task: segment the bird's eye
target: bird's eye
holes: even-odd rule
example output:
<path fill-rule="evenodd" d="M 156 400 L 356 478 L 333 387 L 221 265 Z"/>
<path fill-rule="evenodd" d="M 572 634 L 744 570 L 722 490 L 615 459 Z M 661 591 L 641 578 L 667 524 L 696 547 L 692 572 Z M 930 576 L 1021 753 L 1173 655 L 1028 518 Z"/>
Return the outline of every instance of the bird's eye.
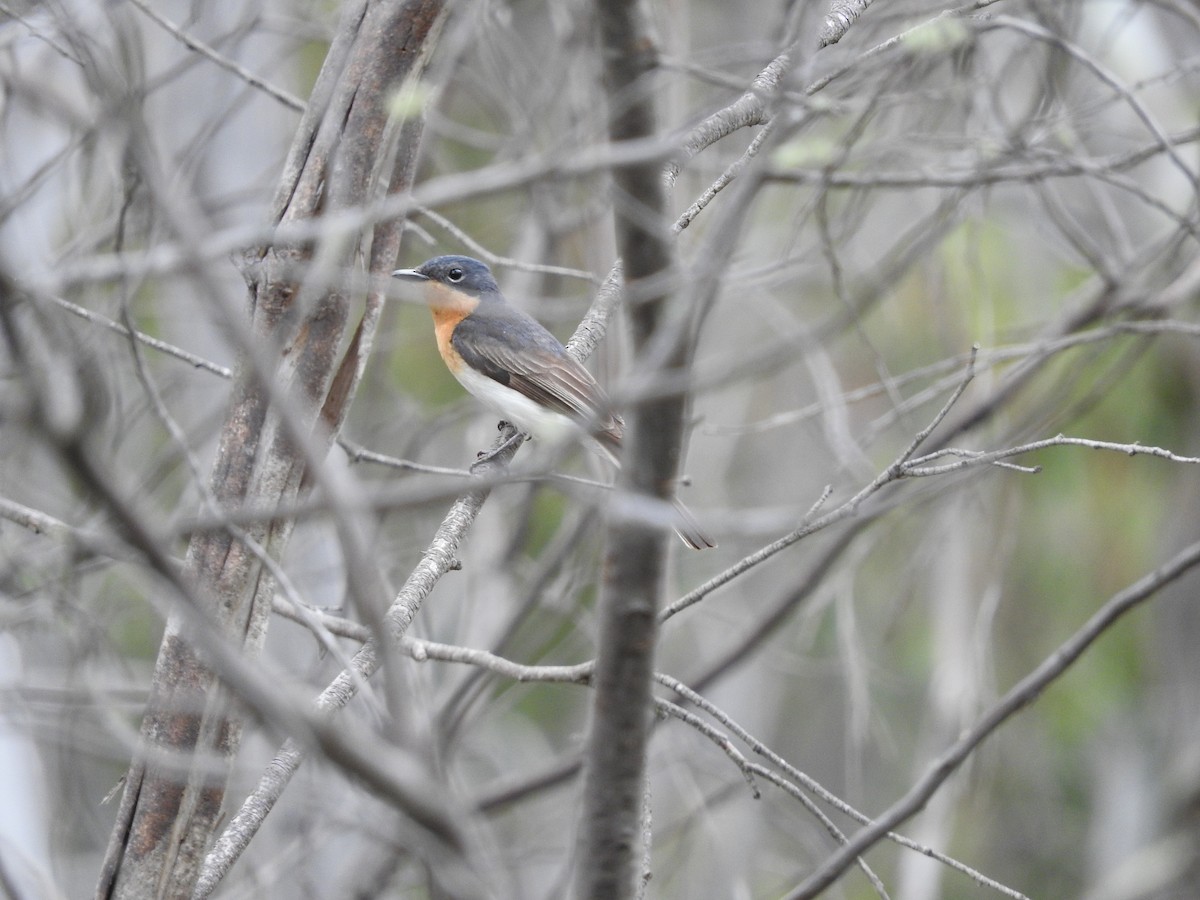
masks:
<path fill-rule="evenodd" d="M 464 272 L 462 268 L 458 267 L 453 267 L 447 271 L 447 278 L 450 282 L 457 283 L 462 281 L 464 277 Z"/>

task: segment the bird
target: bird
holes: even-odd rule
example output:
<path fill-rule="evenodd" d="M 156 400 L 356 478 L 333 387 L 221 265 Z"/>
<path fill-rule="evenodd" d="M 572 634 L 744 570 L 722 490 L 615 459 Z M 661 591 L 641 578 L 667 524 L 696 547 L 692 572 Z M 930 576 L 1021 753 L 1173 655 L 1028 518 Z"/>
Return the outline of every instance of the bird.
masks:
<path fill-rule="evenodd" d="M 415 268 L 394 270 L 393 278 L 422 284 L 425 300 L 432 313 L 436 340 L 441 357 L 456 380 L 487 407 L 525 433 L 556 446 L 576 439 L 619 467 L 624 422 L 597 381 L 540 322 L 507 302 L 487 264 L 470 257 L 446 254 L 428 260 Z M 675 498 L 676 521 L 672 524 L 680 538 L 692 549 L 708 549 L 716 546 L 682 502 Z"/>

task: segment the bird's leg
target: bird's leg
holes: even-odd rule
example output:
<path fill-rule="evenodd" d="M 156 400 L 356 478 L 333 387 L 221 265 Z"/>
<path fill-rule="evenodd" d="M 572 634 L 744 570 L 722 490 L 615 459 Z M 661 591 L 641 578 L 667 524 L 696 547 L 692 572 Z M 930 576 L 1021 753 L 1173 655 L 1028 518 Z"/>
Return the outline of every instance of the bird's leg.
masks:
<path fill-rule="evenodd" d="M 510 422 L 500 421 L 498 428 L 499 432 L 508 429 L 513 429 L 514 433 L 498 446 L 489 450 L 482 450 L 477 452 L 475 461 L 472 465 L 472 470 L 486 465 L 492 462 L 498 457 L 513 449 L 528 437 L 525 433 L 517 430 Z"/>

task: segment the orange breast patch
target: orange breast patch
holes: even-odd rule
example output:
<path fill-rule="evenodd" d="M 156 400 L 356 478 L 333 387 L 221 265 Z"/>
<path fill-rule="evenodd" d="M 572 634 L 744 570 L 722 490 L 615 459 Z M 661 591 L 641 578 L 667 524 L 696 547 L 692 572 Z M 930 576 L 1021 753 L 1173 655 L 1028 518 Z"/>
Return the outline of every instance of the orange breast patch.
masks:
<path fill-rule="evenodd" d="M 426 298 L 432 313 L 437 344 L 439 352 L 447 366 L 454 373 L 458 373 L 465 366 L 465 362 L 451 344 L 451 338 L 455 327 L 478 306 L 478 300 L 434 282 L 426 287 Z"/>

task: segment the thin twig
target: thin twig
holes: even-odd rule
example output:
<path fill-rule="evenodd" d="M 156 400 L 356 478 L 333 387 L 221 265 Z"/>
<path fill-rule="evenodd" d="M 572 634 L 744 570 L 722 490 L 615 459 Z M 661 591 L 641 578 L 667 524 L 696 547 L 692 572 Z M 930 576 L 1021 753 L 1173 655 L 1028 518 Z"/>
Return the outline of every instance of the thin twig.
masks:
<path fill-rule="evenodd" d="M 804 522 L 789 534 L 757 550 L 689 592 L 662 611 L 660 617 L 665 620 L 694 604 L 748 570 L 755 567 L 795 543 L 814 533 L 852 516 L 865 500 L 890 483 L 904 477 L 905 466 L 912 455 L 942 421 L 973 379 L 978 345 L 974 345 L 968 357 L 966 370 L 954 392 L 926 427 L 922 428 L 898 457 L 874 479 L 841 505 L 818 519 Z"/>
<path fill-rule="evenodd" d="M 518 271 L 557 276 L 583 280 L 595 285 L 602 282 L 594 273 L 583 270 L 560 266 L 526 263 L 496 254 L 446 217 L 427 206 L 419 205 L 414 210 L 430 220 L 457 239 L 474 254 L 492 266 L 497 266 Z"/>
<path fill-rule="evenodd" d="M 1121 443 L 1069 437 L 1060 434 L 1054 437 L 1031 442 L 1005 449 L 992 451 L 975 451 L 958 448 L 944 448 L 906 464 L 904 477 L 924 477 L 942 475 L 982 465 L 998 465 L 1000 461 L 1010 457 L 1058 446 L 1078 446 L 1092 449 L 1119 453 L 1130 456 L 1147 455 L 1182 464 L 1200 464 L 1200 457 L 1181 456 L 1163 448 L 1135 443 Z M 938 466 L 931 466 L 926 463 L 945 456 L 957 456 L 963 458 L 956 462 Z M 1028 472 L 1037 472 L 1041 467 L 1029 468 L 1008 466 Z"/>
<path fill-rule="evenodd" d="M 809 776 L 793 766 L 739 724 L 730 716 L 706 698 L 678 680 L 659 674 L 655 679 L 707 713 L 727 728 L 753 751 L 781 769 L 786 778 L 776 775 L 769 779 L 778 786 L 788 785 L 789 793 L 808 801 L 799 788 L 809 791 L 840 812 L 861 824 L 870 824 L 870 818 L 828 790 Z M 986 876 L 974 869 L 946 855 L 895 832 L 889 832 L 886 837 L 899 845 L 935 860 L 968 876 L 983 886 L 991 888 L 1016 900 L 1029 900 L 1024 895 Z M 840 844 L 845 842 L 845 836 L 819 813 L 821 822 Z M 811 811 L 810 801 L 803 804 Z M 786 779 L 790 779 L 796 783 L 791 785 Z"/>
<path fill-rule="evenodd" d="M 713 742 L 735 764 L 746 780 L 755 799 L 759 799 L 761 795 L 755 780 L 755 768 L 732 743 L 727 736 L 694 714 L 675 704 L 657 697 L 654 704 L 660 712 L 685 723 Z M 844 844 L 848 838 L 837 826 L 809 797 L 799 790 L 788 790 L 789 794 L 799 801 L 830 835 L 837 844 Z M 883 883 L 861 857 L 858 864 L 879 896 L 885 900 L 888 895 Z M 656 680 L 669 685 L 675 680 L 656 675 Z M 771 781 L 783 788 L 784 779 L 772 776 Z"/>
<path fill-rule="evenodd" d="M 107 317 L 57 296 L 48 296 L 47 300 L 91 323 L 99 325 L 120 335 L 128 337 L 132 333 L 136 339 L 147 346 L 188 363 L 194 367 L 227 379 L 232 378 L 232 369 L 215 363 L 140 331 L 131 332 L 126 326 Z"/>
<path fill-rule="evenodd" d="M 284 89 L 276 87 L 219 52 L 204 42 L 189 35 L 156 11 L 144 0 L 128 0 L 150 19 L 190 49 L 198 53 L 232 74 L 286 106 L 302 113 L 306 106 L 305 102 Z"/>

